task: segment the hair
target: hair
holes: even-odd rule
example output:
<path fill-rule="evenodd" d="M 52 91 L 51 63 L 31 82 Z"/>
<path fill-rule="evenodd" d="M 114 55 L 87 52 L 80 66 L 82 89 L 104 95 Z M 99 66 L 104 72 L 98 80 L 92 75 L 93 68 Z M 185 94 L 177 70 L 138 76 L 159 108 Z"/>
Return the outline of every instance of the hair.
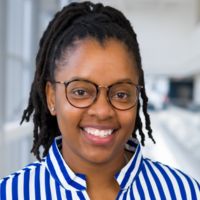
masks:
<path fill-rule="evenodd" d="M 139 84 L 143 86 L 143 88 L 140 93 L 140 97 L 138 101 L 135 127 L 132 135 L 137 138 L 137 131 L 141 138 L 141 143 L 144 147 L 145 136 L 143 129 L 143 124 L 140 115 L 140 108 L 142 105 L 142 109 L 145 119 L 145 126 L 148 135 L 155 144 L 155 141 L 152 135 L 152 130 L 150 124 L 150 118 L 147 109 L 147 105 L 148 99 L 145 90 L 144 74 L 142 68 L 140 52 L 136 34 L 133 29 L 130 23 L 121 12 L 109 6 L 105 6 L 100 3 L 96 4 L 88 1 L 87 2 L 77 3 L 72 3 L 64 7 L 61 11 L 57 12 L 53 19 L 50 22 L 39 43 L 39 50 L 36 57 L 36 69 L 34 79 L 32 84 L 27 108 L 24 110 L 21 122 L 30 120 L 31 115 L 33 115 L 33 121 L 34 125 L 33 132 L 34 139 L 31 151 L 36 157 L 39 160 L 41 160 L 40 151 L 40 147 L 43 147 L 43 157 L 47 155 L 49 149 L 55 137 L 61 134 L 57 122 L 56 117 L 51 115 L 47 105 L 45 91 L 45 87 L 48 80 L 54 81 L 54 74 L 56 67 L 56 60 L 62 59 L 62 55 L 65 50 L 73 45 L 76 40 L 83 40 L 87 38 L 93 38 L 101 44 L 107 40 L 113 38 L 124 43 L 128 48 L 128 49 L 133 55 L 136 61 L 139 73 Z M 144 103 L 141 105 L 140 100 Z"/>

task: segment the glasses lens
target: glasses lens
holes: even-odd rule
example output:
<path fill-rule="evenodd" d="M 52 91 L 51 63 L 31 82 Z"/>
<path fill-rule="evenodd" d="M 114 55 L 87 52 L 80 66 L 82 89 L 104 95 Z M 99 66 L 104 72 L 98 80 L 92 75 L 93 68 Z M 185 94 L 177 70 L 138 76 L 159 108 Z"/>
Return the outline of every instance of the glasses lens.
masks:
<path fill-rule="evenodd" d="M 138 91 L 136 86 L 132 84 L 128 83 L 120 83 L 112 86 L 109 91 L 109 99 L 111 103 L 114 107 L 119 109 L 124 110 L 128 109 L 134 106 L 136 103 L 138 96 Z"/>
<path fill-rule="evenodd" d="M 91 105 L 96 97 L 97 92 L 96 89 L 95 85 L 89 82 L 85 81 L 71 81 L 67 86 L 66 91 L 66 95 L 68 100 L 73 106 L 81 108 L 87 107 Z"/>

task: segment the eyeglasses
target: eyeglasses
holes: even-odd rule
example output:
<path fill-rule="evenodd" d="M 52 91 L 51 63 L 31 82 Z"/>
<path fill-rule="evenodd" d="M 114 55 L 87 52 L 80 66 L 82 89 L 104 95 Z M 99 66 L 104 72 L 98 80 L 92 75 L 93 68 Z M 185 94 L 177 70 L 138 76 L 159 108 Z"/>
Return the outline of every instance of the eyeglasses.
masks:
<path fill-rule="evenodd" d="M 66 98 L 71 105 L 77 108 L 86 108 L 92 105 L 97 99 L 101 88 L 105 88 L 107 91 L 107 99 L 110 104 L 115 108 L 119 110 L 126 110 L 130 109 L 135 106 L 139 97 L 139 93 L 143 86 L 137 85 L 131 82 L 118 82 L 109 86 L 100 86 L 88 80 L 75 79 L 77 80 L 72 80 L 67 82 L 55 81 L 52 83 L 60 84 L 64 84 L 65 88 L 65 92 Z"/>

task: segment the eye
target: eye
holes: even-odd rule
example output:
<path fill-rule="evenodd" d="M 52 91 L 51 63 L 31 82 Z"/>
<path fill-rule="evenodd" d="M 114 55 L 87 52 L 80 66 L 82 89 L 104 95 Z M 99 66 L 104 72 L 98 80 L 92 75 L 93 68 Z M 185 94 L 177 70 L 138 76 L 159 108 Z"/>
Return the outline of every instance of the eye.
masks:
<path fill-rule="evenodd" d="M 82 88 L 75 88 L 77 89 L 73 89 L 70 93 L 72 94 L 70 96 L 74 98 L 89 98 L 90 96 L 87 90 L 86 90 Z"/>
<path fill-rule="evenodd" d="M 80 97 L 83 97 L 88 95 L 87 91 L 83 89 L 74 89 L 72 92 L 72 94 Z"/>
<path fill-rule="evenodd" d="M 117 92 L 113 97 L 113 98 L 123 100 L 128 99 L 129 95 L 128 93 L 124 92 Z"/>

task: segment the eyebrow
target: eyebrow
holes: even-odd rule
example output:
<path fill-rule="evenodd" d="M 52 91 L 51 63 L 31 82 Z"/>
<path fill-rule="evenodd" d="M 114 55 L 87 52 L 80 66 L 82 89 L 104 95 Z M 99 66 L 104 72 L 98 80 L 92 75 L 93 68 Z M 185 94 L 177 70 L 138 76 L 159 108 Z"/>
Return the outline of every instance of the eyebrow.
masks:
<path fill-rule="evenodd" d="M 129 83 L 136 84 L 138 83 L 134 83 L 131 79 L 127 78 L 124 78 L 120 79 L 116 81 L 109 85 L 111 85 L 119 83 L 125 83 L 123 82 Z M 93 82 L 94 83 L 98 85 L 98 84 L 93 81 L 93 80 L 86 78 L 75 76 L 73 77 L 69 80 L 68 81 L 80 80 Z"/>

